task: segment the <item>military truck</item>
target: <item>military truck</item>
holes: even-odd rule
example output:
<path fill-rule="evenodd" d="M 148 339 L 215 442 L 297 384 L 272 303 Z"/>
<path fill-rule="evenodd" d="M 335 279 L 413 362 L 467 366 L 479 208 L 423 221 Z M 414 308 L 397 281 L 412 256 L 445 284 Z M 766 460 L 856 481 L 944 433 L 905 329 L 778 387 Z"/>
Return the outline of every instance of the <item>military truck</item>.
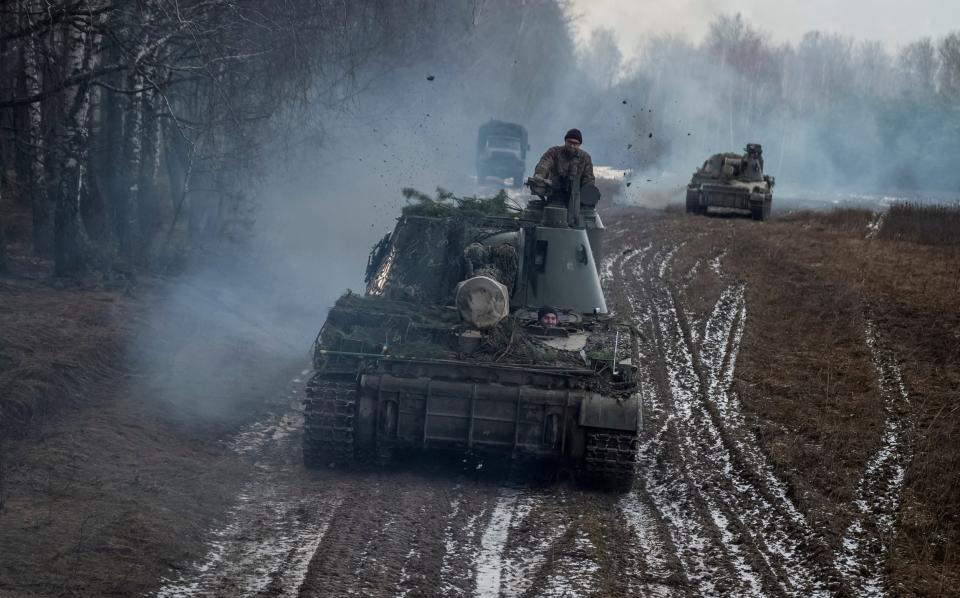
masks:
<path fill-rule="evenodd" d="M 743 154 L 729 153 L 719 153 L 712 156 L 694 173 L 686 191 L 686 212 L 696 214 L 705 214 L 709 207 L 729 208 L 748 211 L 755 220 L 766 220 L 770 214 L 772 199 L 772 189 L 775 183 L 774 177 L 763 174 L 763 161 L 761 144 L 748 143 Z"/>
<path fill-rule="evenodd" d="M 512 179 L 513 187 L 518 188 L 523 186 L 526 155 L 529 148 L 527 132 L 523 125 L 492 119 L 479 127 L 477 142 L 476 167 L 478 183 L 482 183 L 489 177 L 504 179 Z"/>
<path fill-rule="evenodd" d="M 600 194 L 593 185 L 577 190 L 566 205 L 549 204 L 550 181 L 530 179 L 540 198 L 512 210 L 505 191 L 490 199 L 446 197 L 444 202 L 410 192 L 421 200 L 405 208 L 396 225 L 370 252 L 364 295 L 347 292 L 335 303 L 315 342 L 313 372 L 306 387 L 303 456 L 306 466 L 321 467 L 392 463 L 402 454 L 438 451 L 496 457 L 609 487 L 624 488 L 631 484 L 634 474 L 637 437 L 642 421 L 639 386 L 639 331 L 633 323 L 610 314 L 601 288 L 595 250 L 604 228 L 595 207 Z M 559 321 L 556 327 L 544 327 L 537 319 L 538 306 L 554 306 Z"/>

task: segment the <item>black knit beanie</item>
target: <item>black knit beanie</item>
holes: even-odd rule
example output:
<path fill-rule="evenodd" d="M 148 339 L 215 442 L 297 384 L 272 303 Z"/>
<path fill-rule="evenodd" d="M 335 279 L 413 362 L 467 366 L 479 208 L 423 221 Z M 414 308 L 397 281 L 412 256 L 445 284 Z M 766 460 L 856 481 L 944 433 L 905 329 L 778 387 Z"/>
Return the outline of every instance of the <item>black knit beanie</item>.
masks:
<path fill-rule="evenodd" d="M 563 140 L 570 139 L 574 139 L 582 144 L 583 140 L 582 139 L 582 135 L 579 129 L 573 128 L 568 131 L 565 135 Z"/>

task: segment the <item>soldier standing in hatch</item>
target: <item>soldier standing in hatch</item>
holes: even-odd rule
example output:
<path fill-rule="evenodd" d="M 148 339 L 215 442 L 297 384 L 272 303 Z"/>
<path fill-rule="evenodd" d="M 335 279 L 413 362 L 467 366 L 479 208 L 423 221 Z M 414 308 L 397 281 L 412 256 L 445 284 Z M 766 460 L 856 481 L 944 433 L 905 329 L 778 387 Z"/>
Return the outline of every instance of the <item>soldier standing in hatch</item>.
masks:
<path fill-rule="evenodd" d="M 570 180 L 578 171 L 581 176 L 581 187 L 594 183 L 595 179 L 591 157 L 587 152 L 580 148 L 582 141 L 582 133 L 577 129 L 571 129 L 565 134 L 563 146 L 555 146 L 548 149 L 543 155 L 534 170 L 534 177 L 550 180 L 553 186 L 553 193 L 549 199 L 550 202 L 566 203 L 566 199 L 569 195 Z"/>

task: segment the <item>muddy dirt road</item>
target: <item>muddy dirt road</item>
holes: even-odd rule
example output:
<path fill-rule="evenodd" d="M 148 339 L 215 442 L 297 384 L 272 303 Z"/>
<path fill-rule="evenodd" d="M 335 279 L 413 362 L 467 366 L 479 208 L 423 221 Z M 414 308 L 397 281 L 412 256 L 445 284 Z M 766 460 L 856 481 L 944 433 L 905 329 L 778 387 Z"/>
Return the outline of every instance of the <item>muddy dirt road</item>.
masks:
<path fill-rule="evenodd" d="M 222 527 L 211 533 L 207 557 L 164 585 L 158 597 L 237 595 L 250 596 L 773 596 L 882 595 L 884 510 L 895 509 L 902 473 L 892 451 L 880 452 L 868 465 L 857 501 L 863 510 L 838 549 L 821 536 L 794 503 L 746 422 L 732 385 L 742 334 L 751 321 L 744 286 L 725 276 L 723 250 L 703 253 L 683 272 L 675 271 L 674 257 L 683 243 L 657 233 L 657 221 L 643 218 L 609 229 L 609 257 L 602 265 L 606 291 L 619 312 L 631 314 L 644 333 L 642 377 L 645 427 L 638 457 L 638 478 L 631 491 L 622 495 L 592 492 L 567 484 L 532 486 L 511 472 L 472 475 L 439 465 L 412 465 L 393 472 L 305 471 L 300 462 L 300 395 L 307 371 L 290 383 L 288 410 L 252 425 L 232 446 L 248 460 L 253 474 Z M 706 316 L 697 316 L 686 306 L 686 290 L 701 276 L 710 276 L 719 290 Z M 890 402 L 899 401 L 896 375 L 881 349 L 871 344 L 878 370 L 889 382 L 885 391 Z M 894 425 L 889 433 L 893 443 L 902 429 Z"/>

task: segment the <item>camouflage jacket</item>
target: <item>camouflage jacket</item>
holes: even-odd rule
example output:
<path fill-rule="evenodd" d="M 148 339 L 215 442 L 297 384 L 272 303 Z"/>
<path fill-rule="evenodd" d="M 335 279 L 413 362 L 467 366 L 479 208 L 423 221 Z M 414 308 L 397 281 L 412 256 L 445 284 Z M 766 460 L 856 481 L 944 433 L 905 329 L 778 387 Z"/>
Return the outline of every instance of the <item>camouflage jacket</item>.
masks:
<path fill-rule="evenodd" d="M 555 146 L 548 149 L 537 164 L 534 171 L 535 175 L 551 180 L 556 184 L 563 186 L 568 186 L 570 177 L 579 166 L 581 175 L 581 186 L 594 183 L 595 179 L 591 156 L 585 151 L 578 148 L 573 155 L 569 156 L 565 150 L 565 146 Z"/>

